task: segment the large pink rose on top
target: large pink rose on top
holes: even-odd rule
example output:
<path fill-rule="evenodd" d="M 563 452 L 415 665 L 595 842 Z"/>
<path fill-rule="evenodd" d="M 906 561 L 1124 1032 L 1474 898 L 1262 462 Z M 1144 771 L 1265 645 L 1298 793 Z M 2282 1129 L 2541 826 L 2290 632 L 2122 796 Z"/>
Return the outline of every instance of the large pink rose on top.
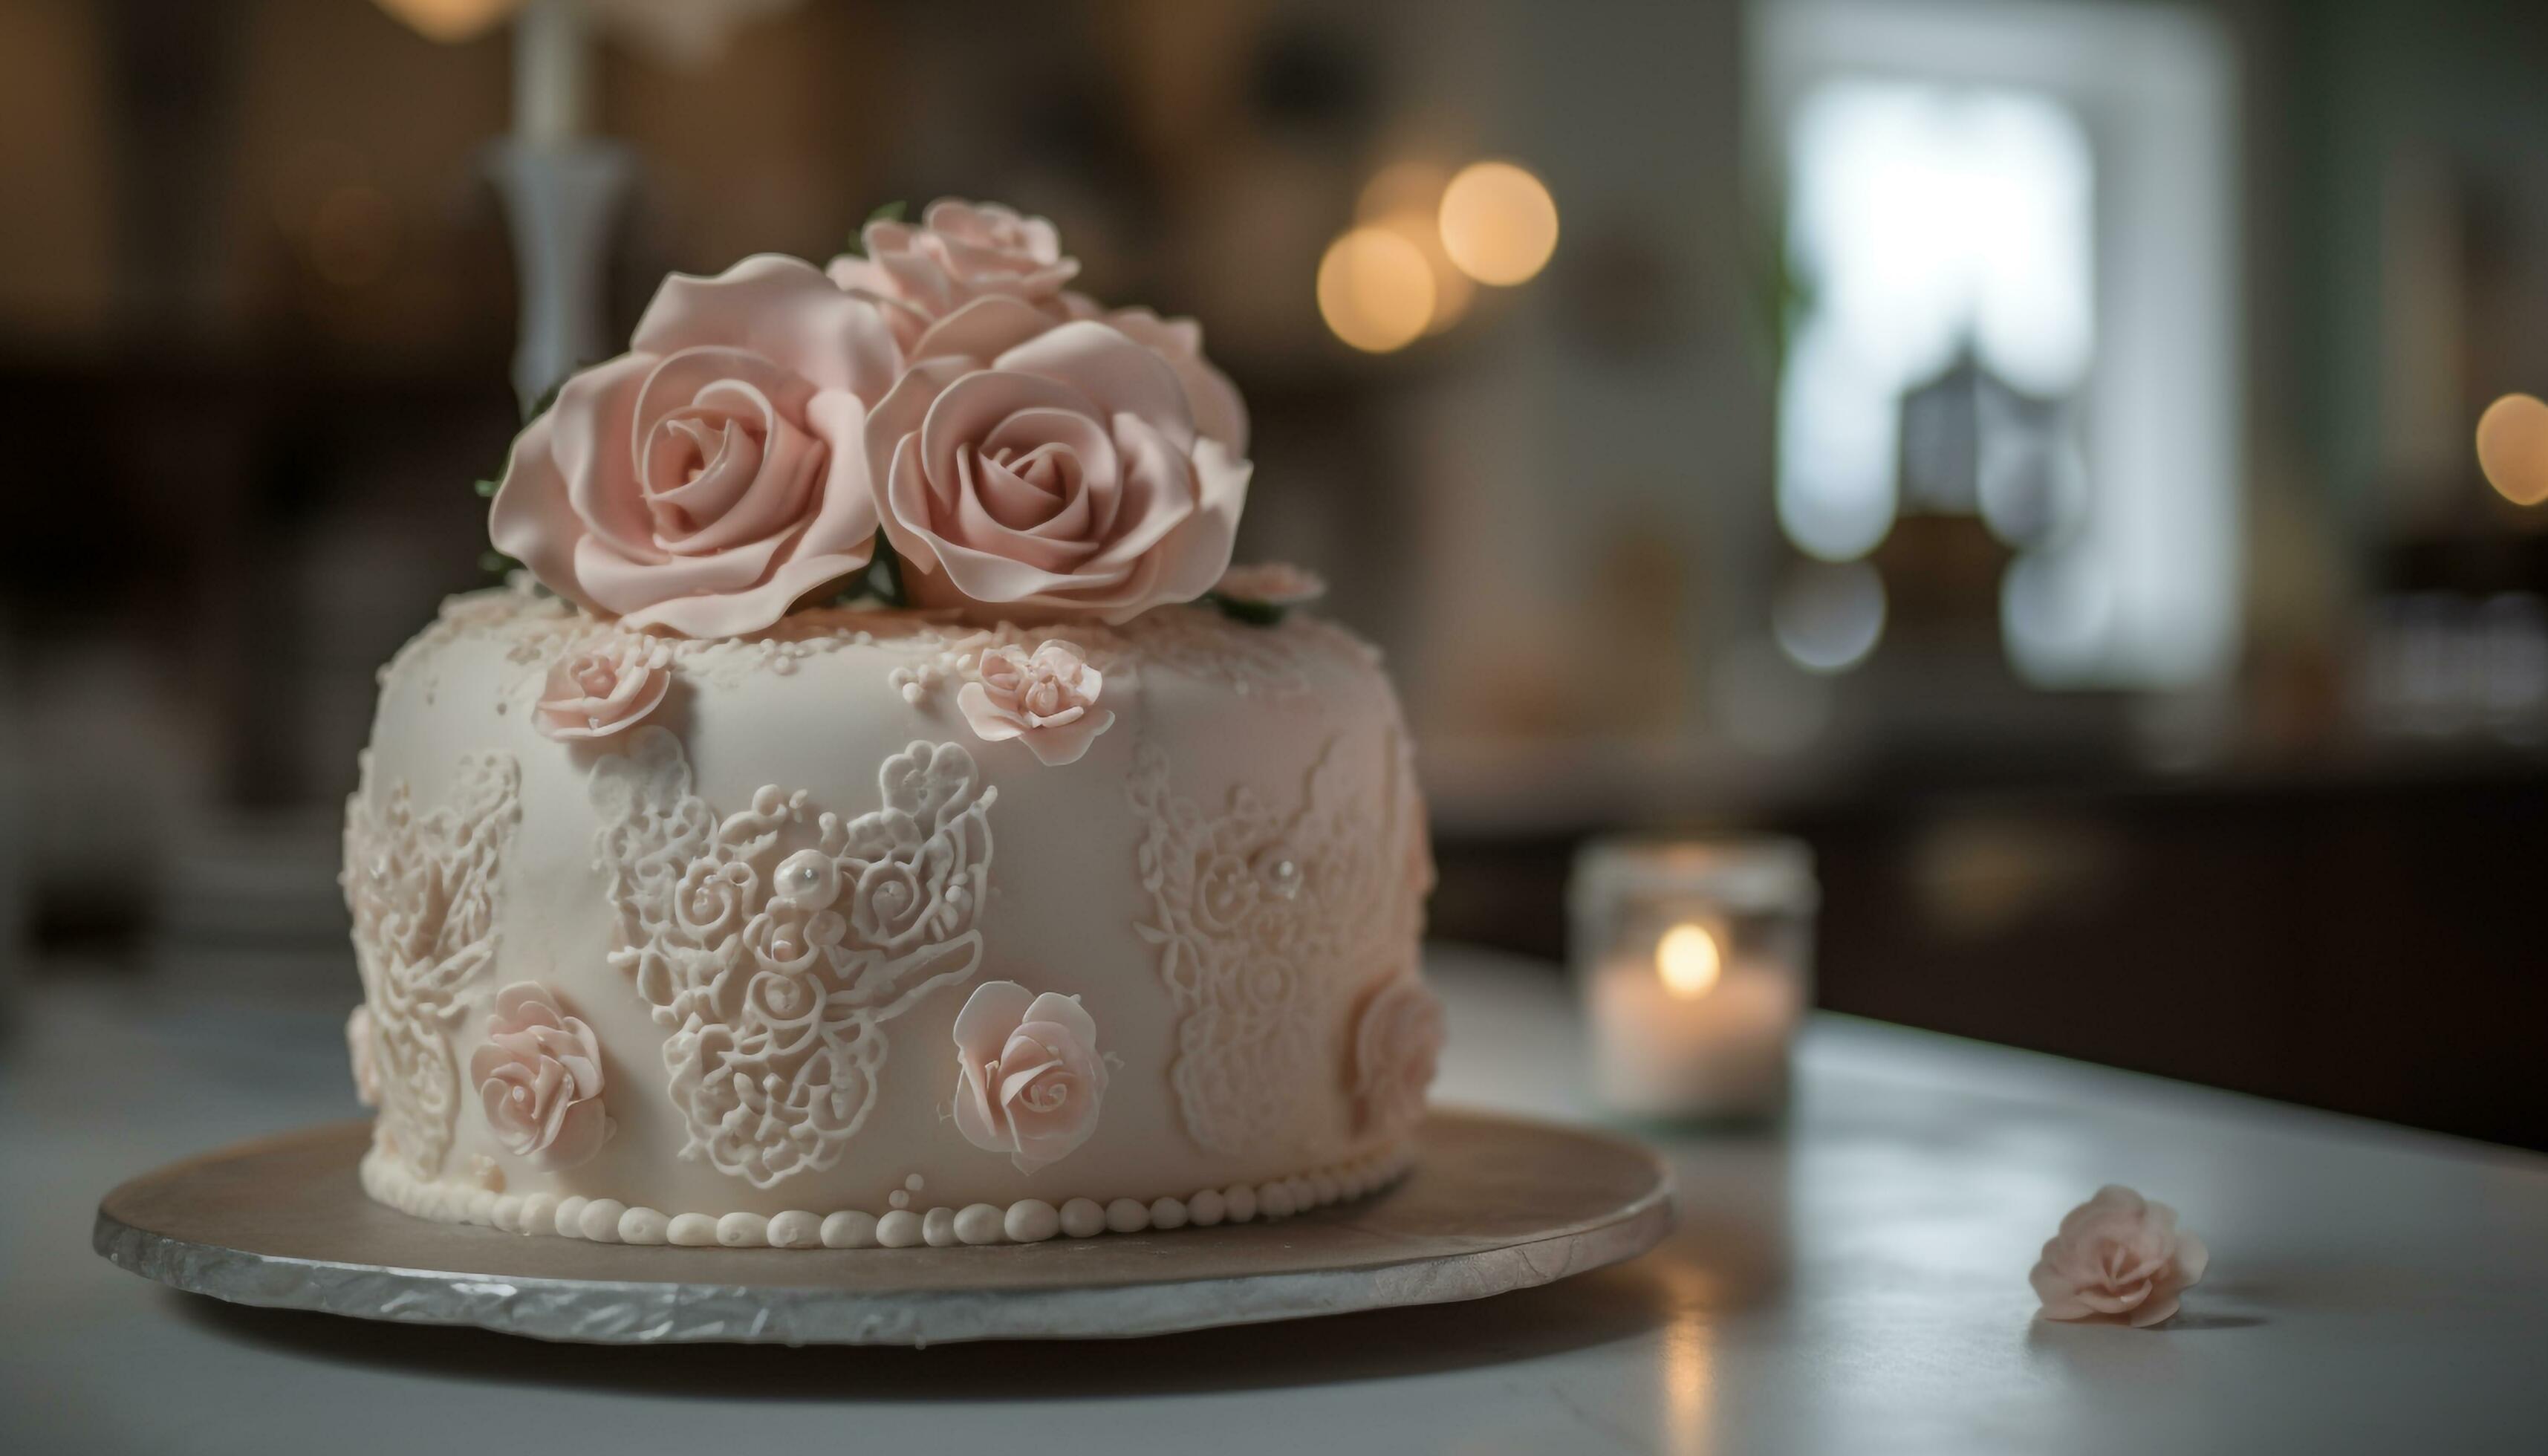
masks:
<path fill-rule="evenodd" d="M 898 339 L 915 358 L 923 356 L 917 342 L 928 326 L 981 298 L 1000 298 L 1031 305 L 1056 323 L 1081 312 L 1085 304 L 1061 292 L 1079 270 L 1078 262 L 1062 253 L 1056 228 L 1045 218 L 1027 217 L 999 204 L 975 204 L 950 198 L 929 204 L 919 225 L 883 220 L 866 223 L 860 238 L 866 255 L 835 257 L 827 271 L 838 286 L 883 301 Z"/>
<path fill-rule="evenodd" d="M 758 255 L 711 279 L 675 274 L 660 290 L 633 333 L 630 353 L 576 375 L 517 440 L 490 518 L 493 542 L 559 593 L 634 626 L 661 626 L 692 636 L 739 635 L 772 625 L 799 597 L 867 564 L 877 521 L 864 437 L 868 403 L 886 396 L 903 358 L 878 304 L 842 291 L 809 264 L 790 258 Z"/>
<path fill-rule="evenodd" d="M 1146 308 L 1129 308 L 1107 315 L 1103 320 L 1160 355 L 1176 374 L 1184 390 L 1199 434 L 1223 443 L 1233 455 L 1245 456 L 1248 438 L 1248 418 L 1243 400 L 1230 380 L 1204 357 L 1202 327 L 1195 319 L 1186 318 L 1164 318 Z"/>
<path fill-rule="evenodd" d="M 966 311 L 961 350 L 916 361 L 867 418 L 866 443 L 885 532 L 907 567 L 904 584 L 913 601 L 926 605 L 983 604 L 1084 611 L 1121 622 L 1155 604 L 1192 600 L 1211 588 L 1227 567 L 1251 469 L 1228 445 L 1199 433 L 1182 383 L 1161 355 L 1102 321 L 1076 320 L 1026 336 L 1022 306 L 1007 302 Z"/>

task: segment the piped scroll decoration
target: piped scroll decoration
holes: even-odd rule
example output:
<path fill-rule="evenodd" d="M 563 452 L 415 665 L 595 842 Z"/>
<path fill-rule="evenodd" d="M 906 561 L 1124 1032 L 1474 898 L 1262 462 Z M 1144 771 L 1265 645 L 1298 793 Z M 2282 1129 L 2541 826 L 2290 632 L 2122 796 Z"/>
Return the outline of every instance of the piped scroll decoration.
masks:
<path fill-rule="evenodd" d="M 353 942 L 367 996 L 370 1048 L 381 1093 L 375 1138 L 422 1179 L 437 1175 L 450 1148 L 460 1086 L 450 1034 L 463 1012 L 463 992 L 495 959 L 500 935 L 495 903 L 502 855 L 519 820 L 519 766 L 509 754 L 488 753 L 463 758 L 447 804 L 419 817 L 404 781 L 383 793 L 374 781 L 372 756 L 361 758 L 360 785 L 348 801 L 342 885 L 353 924 Z"/>
<path fill-rule="evenodd" d="M 1171 790 L 1168 754 L 1154 742 L 1140 745 L 1127 788 L 1140 832 L 1137 866 L 1151 912 L 1135 930 L 1159 950 L 1159 972 L 1178 1017 L 1169 1075 L 1186 1131 L 1199 1145 L 1222 1154 L 1294 1147 L 1305 1138 L 1304 1104 L 1331 1099 L 1328 1054 L 1342 1037 L 1359 978 L 1335 973 L 1337 966 L 1385 965 L 1407 957 L 1417 930 L 1410 909 L 1421 896 L 1405 877 L 1423 873 L 1422 825 L 1395 725 L 1380 743 L 1377 787 L 1353 769 L 1354 742 L 1332 737 L 1314 761 L 1296 806 L 1270 807 L 1248 787 L 1234 789 L 1220 815 Z"/>
<path fill-rule="evenodd" d="M 670 1097 L 686 1121 L 683 1153 L 763 1189 L 837 1162 L 868 1113 L 887 1048 L 882 1027 L 931 991 L 970 976 L 979 961 L 992 852 L 989 811 L 996 797 L 964 747 L 916 741 L 884 760 L 878 774 L 881 807 L 848 819 L 812 808 L 805 791 L 762 786 L 746 810 L 722 817 L 696 793 L 681 740 L 661 727 L 630 732 L 626 754 L 596 764 L 590 792 L 602 821 L 594 845 L 617 924 L 612 958 L 671 1034 L 663 1049 Z"/>

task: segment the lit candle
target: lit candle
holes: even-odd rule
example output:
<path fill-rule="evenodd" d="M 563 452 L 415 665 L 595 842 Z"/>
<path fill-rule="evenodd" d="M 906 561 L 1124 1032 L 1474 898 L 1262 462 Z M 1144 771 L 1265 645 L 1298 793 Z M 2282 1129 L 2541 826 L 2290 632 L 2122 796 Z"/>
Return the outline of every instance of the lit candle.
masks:
<path fill-rule="evenodd" d="M 1807 921 L 1814 899 L 1809 863 L 1797 845 L 1756 841 L 1705 846 L 1595 845 L 1580 860 L 1574 895 L 1578 961 L 1596 1094 L 1610 1109 L 1632 1117 L 1736 1121 L 1773 1117 L 1787 1101 L 1789 1049 L 1807 1006 Z"/>

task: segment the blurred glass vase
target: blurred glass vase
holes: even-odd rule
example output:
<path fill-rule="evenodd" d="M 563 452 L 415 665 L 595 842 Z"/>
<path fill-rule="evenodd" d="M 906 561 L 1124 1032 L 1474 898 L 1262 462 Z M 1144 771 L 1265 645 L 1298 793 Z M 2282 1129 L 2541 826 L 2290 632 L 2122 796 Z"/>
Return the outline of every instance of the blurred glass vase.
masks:
<path fill-rule="evenodd" d="M 1752 1122 L 1775 1118 L 1787 1104 L 1792 1038 L 1809 1004 L 1812 919 L 1819 899 L 1809 852 L 1801 843 L 1775 839 L 1689 841 L 1595 839 L 1577 855 L 1569 895 L 1573 967 L 1590 1037 L 1593 1086 L 1600 1102 L 1623 1116 L 1674 1121 Z"/>

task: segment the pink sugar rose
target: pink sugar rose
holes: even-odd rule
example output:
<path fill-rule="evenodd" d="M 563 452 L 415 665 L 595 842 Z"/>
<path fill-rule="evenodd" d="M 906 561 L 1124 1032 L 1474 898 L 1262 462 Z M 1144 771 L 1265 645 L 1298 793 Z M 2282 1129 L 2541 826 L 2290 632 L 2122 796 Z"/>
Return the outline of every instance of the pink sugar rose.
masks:
<path fill-rule="evenodd" d="M 1444 1015 L 1441 1002 L 1414 972 L 1392 976 L 1366 997 L 1352 1031 L 1350 1080 L 1356 1131 L 1405 1128 L 1420 1118 L 1445 1038 Z"/>
<path fill-rule="evenodd" d="M 2178 1313 L 2181 1291 L 2200 1283 L 2208 1265 L 2208 1249 L 2198 1237 L 2177 1228 L 2175 1211 L 2124 1187 L 2109 1185 L 2066 1216 L 2029 1276 L 2041 1302 L 2043 1318 L 2059 1320 L 2104 1319 L 2142 1327 L 2162 1322 Z"/>
<path fill-rule="evenodd" d="M 491 513 L 491 538 L 551 590 L 632 627 L 661 626 L 695 637 L 741 635 L 772 625 L 799 598 L 866 565 L 877 521 L 864 438 L 869 402 L 885 398 L 903 358 L 879 304 L 845 292 L 802 260 L 768 255 L 749 258 L 714 278 L 669 277 L 635 328 L 630 353 L 573 376 L 554 405 L 519 435 Z"/>
<path fill-rule="evenodd" d="M 954 1030 L 959 1072 L 955 1105 L 956 1127 L 971 1143 L 987 1151 L 1007 1153 L 1018 1170 L 1030 1173 L 1072 1152 L 1094 1133 L 1109 1072 L 1096 1047 L 1096 1026 L 1074 995 L 1033 994 L 1014 981 L 991 981 L 977 987 L 957 1015 Z"/>
<path fill-rule="evenodd" d="M 1044 766 L 1058 766 L 1076 762 L 1115 719 L 1114 711 L 1097 706 L 1104 679 L 1073 643 L 1056 639 L 1044 642 L 1032 655 L 1015 646 L 990 647 L 981 654 L 978 681 L 965 683 L 957 695 L 958 707 L 977 736 L 989 743 L 1020 738 Z"/>
<path fill-rule="evenodd" d="M 1191 318 L 1163 318 L 1146 308 L 1129 308 L 1105 315 L 1104 321 L 1159 355 L 1174 370 L 1186 395 L 1198 434 L 1223 444 L 1233 456 L 1245 456 L 1249 425 L 1243 399 L 1229 379 L 1204 357 L 1202 326 Z"/>
<path fill-rule="evenodd" d="M 985 299 L 934 331 L 952 352 L 916 361 L 866 421 L 869 473 L 877 483 L 884 531 L 905 564 L 904 589 L 918 605 L 1028 608 L 1090 613 L 1118 623 L 1155 604 L 1189 601 L 1211 588 L 1226 569 L 1251 467 L 1224 443 L 1199 433 L 1183 386 L 1165 358 L 1106 323 L 1081 319 L 1044 329 L 1024 304 Z"/>
<path fill-rule="evenodd" d="M 580 649 L 560 659 L 550 671 L 533 718 L 539 732 L 556 741 L 606 737 L 633 726 L 659 707 L 671 685 L 670 649 L 662 642 L 631 633 L 608 645 Z"/>
<path fill-rule="evenodd" d="M 860 239 L 866 256 L 837 256 L 826 271 L 839 288 L 881 302 L 898 340 L 914 359 L 927 356 L 919 342 L 929 327 L 979 299 L 997 298 L 1028 306 L 1057 323 L 1086 309 L 1085 301 L 1062 293 L 1063 286 L 1078 273 L 1079 263 L 1061 252 L 1057 230 L 1044 218 L 1027 217 L 999 204 L 975 204 L 950 198 L 930 203 L 918 225 L 880 219 L 864 225 Z"/>
<path fill-rule="evenodd" d="M 596 1038 L 583 1021 L 563 1014 L 544 988 L 535 982 L 518 982 L 500 991 L 485 1043 L 470 1057 L 470 1078 L 478 1084 L 487 1121 L 504 1149 L 550 1170 L 571 1167 L 591 1158 L 613 1130 L 602 1103 L 603 1076 Z"/>

